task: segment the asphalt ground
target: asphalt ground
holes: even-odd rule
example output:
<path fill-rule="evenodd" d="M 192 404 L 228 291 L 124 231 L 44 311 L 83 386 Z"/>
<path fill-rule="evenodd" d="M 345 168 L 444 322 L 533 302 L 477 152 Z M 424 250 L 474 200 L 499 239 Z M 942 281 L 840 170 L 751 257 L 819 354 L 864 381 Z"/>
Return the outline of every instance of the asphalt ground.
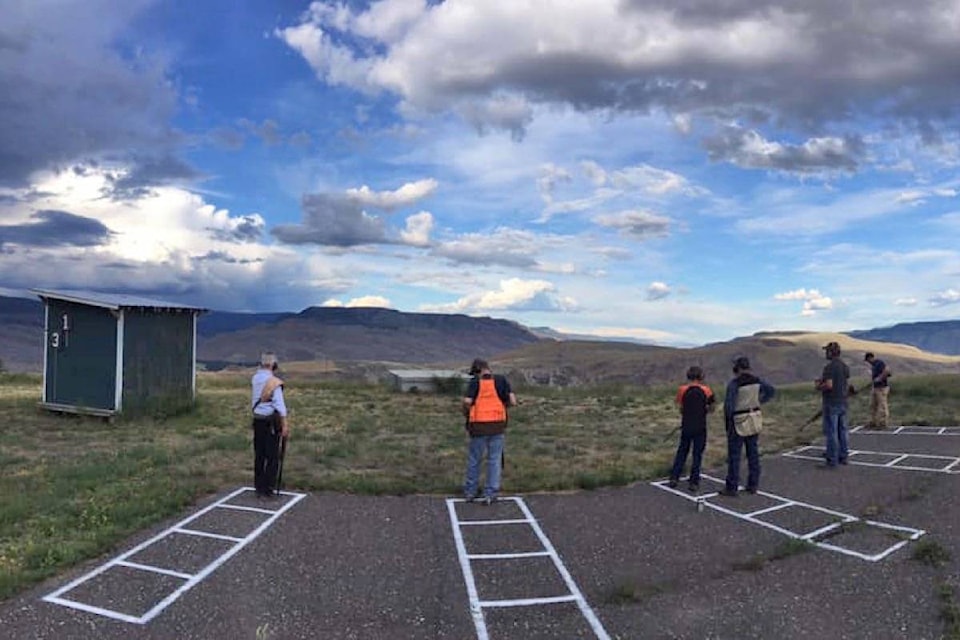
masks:
<path fill-rule="evenodd" d="M 945 630 L 938 590 L 944 582 L 960 587 L 960 508 L 955 499 L 958 475 L 851 465 L 821 471 L 816 462 L 772 455 L 763 458 L 762 491 L 883 522 L 923 529 L 927 534 L 876 563 L 819 548 L 799 549 L 783 534 L 706 507 L 699 513 L 694 502 L 647 483 L 587 492 L 522 496 L 608 636 L 620 639 L 661 638 L 886 638 L 939 639 Z M 43 597 L 115 556 L 101 558 L 0 604 L 0 637 L 32 639 L 364 639 L 477 639 L 445 497 L 434 496 L 366 497 L 322 493 L 308 495 L 280 517 L 258 537 L 143 626 L 43 601 Z M 489 638 L 597 638 L 575 603 L 483 609 Z M 543 557 L 471 562 L 480 600 L 557 596 L 568 592 L 556 571 Z M 117 567 L 63 595 L 96 605 L 136 613 L 148 609 L 179 583 L 176 578 Z M 148 547 L 135 560 L 193 573 L 226 548 L 222 540 L 177 537 Z M 541 548 L 537 537 L 525 525 L 461 526 L 469 553 L 523 553 Z M 852 449 L 960 456 L 960 436 L 852 434 Z M 190 524 L 223 534 L 243 536 L 257 522 L 245 513 L 223 514 L 218 509 Z M 871 553 L 897 540 L 871 527 L 854 527 L 827 541 Z M 796 532 L 816 529 L 831 519 L 802 509 L 788 508 L 762 518 Z M 492 506 L 455 504 L 459 520 L 516 518 L 517 507 L 507 502 Z M 749 512 L 776 503 L 764 495 L 709 499 L 734 511 Z M 934 544 L 951 557 L 939 569 L 912 558 L 919 543 Z M 190 515 L 185 515 L 132 538 L 118 555 Z M 705 480 L 700 493 L 717 488 Z M 223 495 L 196 506 L 195 512 Z"/>

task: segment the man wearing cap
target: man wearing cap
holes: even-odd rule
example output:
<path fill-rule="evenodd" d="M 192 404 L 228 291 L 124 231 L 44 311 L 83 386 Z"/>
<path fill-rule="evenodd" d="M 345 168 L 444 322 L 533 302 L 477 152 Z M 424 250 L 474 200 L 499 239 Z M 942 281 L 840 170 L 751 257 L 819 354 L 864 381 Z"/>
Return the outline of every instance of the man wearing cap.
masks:
<path fill-rule="evenodd" d="M 508 407 L 517 405 L 517 400 L 507 379 L 501 375 L 493 375 L 486 360 L 478 358 L 473 361 L 469 372 L 473 377 L 462 400 L 462 407 L 466 420 L 466 428 L 470 437 L 466 475 L 463 489 L 465 498 L 469 503 L 479 499 L 486 505 L 496 502 L 499 493 L 505 432 L 508 420 Z M 487 459 L 486 484 L 482 494 L 478 492 L 480 468 L 484 453 Z"/>
<path fill-rule="evenodd" d="M 760 476 L 759 448 L 758 444 L 759 434 L 762 429 L 762 416 L 761 405 L 772 399 L 775 394 L 775 388 L 752 373 L 749 360 L 744 356 L 739 356 L 733 360 L 734 377 L 727 385 L 724 403 L 724 413 L 726 430 L 728 439 L 728 470 L 724 489 L 720 494 L 731 497 L 737 497 L 739 488 L 741 448 L 745 448 L 748 462 L 748 475 L 746 489 L 749 493 L 757 493 Z"/>
<path fill-rule="evenodd" d="M 870 421 L 866 428 L 873 429 L 886 429 L 888 424 L 889 416 L 888 400 L 889 388 L 889 383 L 888 379 L 891 373 L 884 361 L 878 358 L 871 352 L 867 352 L 864 359 L 871 368 L 872 390 L 870 405 Z"/>
<path fill-rule="evenodd" d="M 837 342 L 831 342 L 824 346 L 825 356 L 829 361 L 823 370 L 821 377 L 815 381 L 815 388 L 822 393 L 822 426 L 825 439 L 825 461 L 820 468 L 834 469 L 838 464 L 846 464 L 848 455 L 847 422 L 847 398 L 851 391 L 849 381 L 850 372 L 848 366 L 841 359 L 841 348 Z"/>
<path fill-rule="evenodd" d="M 270 351 L 261 354 L 259 367 L 251 378 L 252 394 L 254 461 L 254 484 L 258 497 L 272 497 L 275 493 L 278 476 L 281 439 L 288 438 L 289 430 L 282 380 L 275 375 L 278 365 L 276 355 Z"/>

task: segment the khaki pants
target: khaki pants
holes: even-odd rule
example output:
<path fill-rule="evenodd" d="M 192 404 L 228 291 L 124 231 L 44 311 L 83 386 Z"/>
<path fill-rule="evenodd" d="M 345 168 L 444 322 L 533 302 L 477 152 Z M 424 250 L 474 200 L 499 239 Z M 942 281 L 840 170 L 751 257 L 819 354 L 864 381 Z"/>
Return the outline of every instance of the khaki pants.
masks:
<path fill-rule="evenodd" d="M 872 392 L 870 406 L 870 424 L 873 428 L 882 429 L 886 429 L 888 425 L 889 415 L 888 401 L 889 387 L 873 387 Z"/>

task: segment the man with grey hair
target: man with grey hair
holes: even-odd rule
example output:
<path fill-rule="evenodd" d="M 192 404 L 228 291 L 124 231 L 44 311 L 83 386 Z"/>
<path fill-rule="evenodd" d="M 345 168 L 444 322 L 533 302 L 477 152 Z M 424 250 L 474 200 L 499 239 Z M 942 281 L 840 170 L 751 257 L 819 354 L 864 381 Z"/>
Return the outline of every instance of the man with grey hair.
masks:
<path fill-rule="evenodd" d="M 272 497 L 278 489 L 277 485 L 281 448 L 281 441 L 289 436 L 288 413 L 283 394 L 283 381 L 275 375 L 278 365 L 276 355 L 270 351 L 261 354 L 259 367 L 252 377 L 252 397 L 254 461 L 254 484 L 258 497 Z"/>

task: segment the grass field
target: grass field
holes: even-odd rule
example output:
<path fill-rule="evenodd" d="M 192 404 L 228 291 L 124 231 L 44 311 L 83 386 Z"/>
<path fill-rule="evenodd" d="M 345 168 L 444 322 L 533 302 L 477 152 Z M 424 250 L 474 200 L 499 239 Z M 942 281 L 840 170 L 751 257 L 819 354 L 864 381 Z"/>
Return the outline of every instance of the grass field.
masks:
<path fill-rule="evenodd" d="M 201 374 L 196 407 L 187 414 L 107 421 L 38 411 L 41 380 L 35 376 L 0 374 L 0 470 L 0 599 L 80 562 L 107 552 L 134 532 L 181 511 L 203 495 L 252 482 L 252 459 L 248 411 L 248 374 Z M 458 395 L 396 393 L 381 386 L 324 382 L 293 376 L 286 385 L 292 432 L 284 469 L 285 488 L 309 491 L 335 491 L 373 494 L 458 494 L 464 465 L 466 443 Z M 517 388 L 521 404 L 512 411 L 507 440 L 504 492 L 522 492 L 588 489 L 665 476 L 677 441 L 668 435 L 679 423 L 673 400 L 675 388 L 584 387 L 580 388 Z M 960 425 L 960 390 L 955 376 L 898 377 L 890 398 L 894 422 L 901 424 Z M 819 436 L 819 424 L 799 428 L 819 407 L 819 396 L 807 385 L 780 388 L 777 398 L 765 407 L 765 427 L 760 446 L 767 453 L 813 441 Z M 705 464 L 709 467 L 725 462 L 725 440 L 720 412 L 712 416 Z M 851 425 L 865 421 L 866 394 L 851 401 Z"/>

